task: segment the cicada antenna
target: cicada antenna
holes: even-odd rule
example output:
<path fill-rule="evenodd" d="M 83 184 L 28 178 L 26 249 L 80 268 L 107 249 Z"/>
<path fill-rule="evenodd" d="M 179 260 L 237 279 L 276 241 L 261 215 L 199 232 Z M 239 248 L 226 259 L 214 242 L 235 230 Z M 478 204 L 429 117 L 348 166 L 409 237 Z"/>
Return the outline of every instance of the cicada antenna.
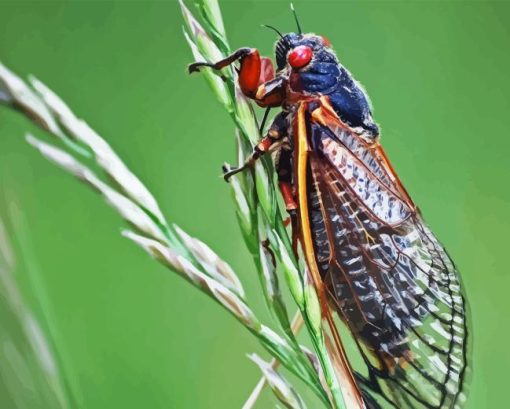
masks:
<path fill-rule="evenodd" d="M 265 24 L 261 24 L 263 25 L 261 26 L 272 30 L 276 32 L 281 38 L 281 39 L 285 39 L 283 35 L 278 29 L 273 26 Z"/>
<path fill-rule="evenodd" d="M 264 24 L 261 26 L 272 30 L 276 32 L 280 37 L 283 42 L 289 47 L 290 47 L 290 44 L 288 40 L 278 29 L 273 26 Z"/>
<path fill-rule="evenodd" d="M 300 34 L 302 34 L 302 30 L 298 19 L 296 11 L 292 2 L 290 3 L 290 7 L 295 19 L 299 35 Z"/>

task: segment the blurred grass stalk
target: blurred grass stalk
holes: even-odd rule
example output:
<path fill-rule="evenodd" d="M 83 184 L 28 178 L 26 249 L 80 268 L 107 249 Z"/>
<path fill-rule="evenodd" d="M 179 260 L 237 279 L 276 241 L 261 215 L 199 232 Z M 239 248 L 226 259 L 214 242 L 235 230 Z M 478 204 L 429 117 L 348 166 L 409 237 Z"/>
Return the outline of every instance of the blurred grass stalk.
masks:
<path fill-rule="evenodd" d="M 260 244 L 267 242 L 271 253 L 276 255 L 278 264 L 284 273 L 287 284 L 303 318 L 311 340 L 320 362 L 321 370 L 326 382 L 325 389 L 333 408 L 357 408 L 362 407 L 354 396 L 347 380 L 343 382 L 345 375 L 338 364 L 341 360 L 331 343 L 326 339 L 327 335 L 322 328 L 322 313 L 316 289 L 313 285 L 306 267 L 298 262 L 294 256 L 288 233 L 284 225 L 275 187 L 273 165 L 267 157 L 257 162 L 252 172 L 246 172 L 242 175 L 232 177 L 231 183 L 238 210 L 238 218 L 246 243 L 252 254 L 264 287 L 268 282 L 272 285 L 264 290 L 268 307 L 274 314 L 291 344 L 297 346 L 297 342 L 290 328 L 285 305 L 278 287 L 278 281 L 275 273 L 268 277 L 268 251 Z M 237 87 L 237 74 L 231 66 L 218 72 L 207 68 L 201 71 L 218 100 L 232 117 L 237 128 L 237 136 L 239 163 L 243 163 L 261 137 L 253 108 Z M 203 25 L 196 19 L 184 3 L 180 0 L 181 7 L 185 22 L 184 34 L 195 60 L 213 63 L 222 59 L 231 53 L 217 0 L 195 0 Z M 263 383 L 259 384 L 248 402 L 254 400 L 256 393 L 262 389 Z"/>
<path fill-rule="evenodd" d="M 48 327 L 48 316 L 43 316 L 44 322 L 40 322 L 30 308 L 18 283 L 16 277 L 21 271 L 32 267 L 17 257 L 9 239 L 4 221 L 0 218 L 0 369 L 0 376 L 4 392 L 8 395 L 3 398 L 10 400 L 20 409 L 32 409 L 36 403 L 38 407 L 57 408 L 67 409 L 80 406 L 81 400 L 69 375 L 64 370 L 62 351 L 57 350 L 54 334 L 50 335 L 51 331 Z M 9 214 L 12 224 L 18 216 L 11 207 Z M 26 275 L 32 275 L 27 271 L 22 271 Z M 16 235 L 21 234 L 16 228 Z M 21 249 L 26 252 L 26 247 Z M 21 242 L 20 238 L 16 241 Z"/>

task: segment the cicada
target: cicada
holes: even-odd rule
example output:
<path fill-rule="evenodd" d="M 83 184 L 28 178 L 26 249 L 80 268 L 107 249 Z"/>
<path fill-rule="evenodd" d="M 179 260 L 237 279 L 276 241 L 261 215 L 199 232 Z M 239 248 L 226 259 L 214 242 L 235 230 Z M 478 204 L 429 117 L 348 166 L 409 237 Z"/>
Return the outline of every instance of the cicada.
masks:
<path fill-rule="evenodd" d="M 298 24 L 298 32 L 280 34 L 275 46 L 276 71 L 271 60 L 252 48 L 241 48 L 226 58 L 213 64 L 200 62 L 190 65 L 190 73 L 206 66 L 219 70 L 238 61 L 238 84 L 241 91 L 261 107 L 281 109 L 245 164 L 226 173 L 225 178 L 251 166 L 259 158 L 276 147 L 275 168 L 283 200 L 293 222 L 293 235 L 300 243 L 309 271 L 319 280 L 331 307 L 352 333 L 367 369 L 355 373 L 355 380 L 367 407 L 377 408 L 383 402 L 397 408 L 460 408 L 465 399 L 465 384 L 468 356 L 467 303 L 456 267 L 444 248 L 424 222 L 422 215 L 401 182 L 380 143 L 379 127 L 373 119 L 371 106 L 365 90 L 339 61 L 329 41 L 324 37 L 311 33 L 303 34 Z"/>

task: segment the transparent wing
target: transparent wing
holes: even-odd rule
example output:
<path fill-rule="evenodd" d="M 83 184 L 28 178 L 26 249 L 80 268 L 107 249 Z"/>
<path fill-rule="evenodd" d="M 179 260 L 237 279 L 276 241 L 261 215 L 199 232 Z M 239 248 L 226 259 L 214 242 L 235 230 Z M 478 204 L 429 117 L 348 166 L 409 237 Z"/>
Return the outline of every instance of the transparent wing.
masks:
<path fill-rule="evenodd" d="M 466 302 L 456 268 L 445 250 L 427 227 L 394 173 L 379 146 L 371 145 L 335 121 L 327 123 L 314 121 L 311 125 L 309 164 L 309 214 L 317 264 L 329 293 L 332 304 L 357 340 L 368 369 L 367 375 L 359 380 L 363 386 L 376 392 L 387 401 L 400 408 L 459 408 L 465 397 L 463 393 L 467 362 L 467 345 Z"/>

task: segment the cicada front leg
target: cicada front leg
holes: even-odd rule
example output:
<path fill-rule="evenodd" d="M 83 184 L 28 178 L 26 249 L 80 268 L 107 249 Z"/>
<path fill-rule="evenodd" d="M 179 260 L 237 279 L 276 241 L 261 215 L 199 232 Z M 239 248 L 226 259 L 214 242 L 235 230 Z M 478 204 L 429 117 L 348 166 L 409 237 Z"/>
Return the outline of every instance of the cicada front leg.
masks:
<path fill-rule="evenodd" d="M 260 106 L 265 107 L 276 107 L 281 105 L 285 96 L 285 82 L 284 78 L 276 77 L 272 61 L 266 57 L 261 57 L 259 51 L 253 48 L 241 48 L 225 58 L 215 63 L 197 62 L 189 65 L 188 69 L 189 73 L 198 72 L 201 67 L 209 67 L 216 70 L 222 69 L 238 61 L 240 62 L 240 66 L 236 69 L 238 73 L 238 83 L 243 94 L 252 99 Z"/>

